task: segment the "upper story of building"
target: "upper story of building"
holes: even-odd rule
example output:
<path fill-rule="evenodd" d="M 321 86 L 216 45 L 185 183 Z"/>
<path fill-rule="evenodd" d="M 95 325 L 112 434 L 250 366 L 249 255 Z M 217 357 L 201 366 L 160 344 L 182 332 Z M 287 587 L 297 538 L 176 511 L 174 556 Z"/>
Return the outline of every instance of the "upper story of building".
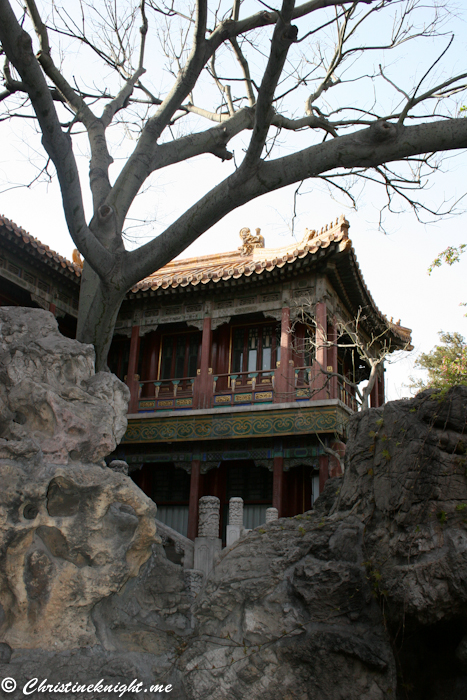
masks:
<path fill-rule="evenodd" d="M 264 237 L 245 228 L 241 230 L 238 250 L 173 261 L 129 290 L 120 310 L 108 362 L 110 368 L 131 387 L 130 419 L 164 417 L 174 412 L 240 410 L 250 407 L 262 410 L 327 401 L 348 411 L 358 410 L 357 384 L 370 375 L 371 364 L 378 363 L 371 404 L 378 407 L 384 400 L 383 355 L 410 345 L 410 330 L 389 320 L 379 311 L 363 279 L 349 235 L 349 225 L 343 216 L 318 231 L 308 229 L 300 242 L 276 249 L 266 248 Z M 38 305 L 53 311 L 66 335 L 73 335 L 77 315 L 81 266 L 59 256 L 10 221 L 0 218 L 2 304 Z"/>

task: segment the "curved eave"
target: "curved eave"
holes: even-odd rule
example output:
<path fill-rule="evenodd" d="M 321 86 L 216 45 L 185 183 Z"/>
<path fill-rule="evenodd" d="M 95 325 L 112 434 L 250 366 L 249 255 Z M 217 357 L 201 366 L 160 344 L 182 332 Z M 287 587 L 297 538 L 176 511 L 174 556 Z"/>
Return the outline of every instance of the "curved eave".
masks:
<path fill-rule="evenodd" d="M 5 238 L 11 240 L 12 244 L 21 246 L 36 259 L 47 265 L 48 269 L 53 269 L 79 282 L 81 274 L 81 268 L 57 253 L 48 246 L 42 243 L 12 221 L 5 217 L 0 215 L 0 231 Z"/>
<path fill-rule="evenodd" d="M 141 281 L 130 290 L 134 293 L 141 291 L 164 289 L 175 289 L 179 287 L 195 287 L 235 280 L 278 270 L 293 264 L 298 260 L 306 258 L 321 258 L 329 248 L 347 238 L 349 223 L 342 217 L 318 234 L 314 231 L 307 231 L 302 241 L 296 245 L 273 249 L 255 247 L 249 255 L 243 255 L 240 250 L 222 254 L 207 255 L 202 257 L 174 261 L 157 272 Z"/>
<path fill-rule="evenodd" d="M 271 283 L 279 279 L 283 280 L 291 278 L 308 271 L 318 271 L 326 266 L 327 261 L 335 255 L 338 249 L 338 243 L 333 243 L 318 249 L 313 256 L 307 255 L 308 251 L 301 255 L 288 254 L 279 259 L 264 261 L 247 261 L 234 269 L 228 268 L 223 275 L 216 270 L 209 269 L 198 274 L 198 279 L 180 281 L 176 279 L 171 280 L 160 278 L 156 281 L 145 280 L 132 288 L 129 294 L 130 298 L 142 297 L 149 292 L 156 293 L 183 293 L 189 288 L 193 291 L 213 291 L 221 289 L 229 289 L 233 286 L 237 287 L 244 284 Z"/>
<path fill-rule="evenodd" d="M 380 336 L 387 333 L 395 349 L 404 349 L 409 350 L 413 349 L 411 342 L 411 330 L 388 319 L 378 308 L 366 284 L 357 259 L 355 251 L 349 238 L 345 244 L 341 253 L 334 258 L 333 263 L 325 272 L 338 295 L 346 305 L 348 310 L 354 318 L 361 309 L 363 320 L 362 325 L 370 336 Z"/>

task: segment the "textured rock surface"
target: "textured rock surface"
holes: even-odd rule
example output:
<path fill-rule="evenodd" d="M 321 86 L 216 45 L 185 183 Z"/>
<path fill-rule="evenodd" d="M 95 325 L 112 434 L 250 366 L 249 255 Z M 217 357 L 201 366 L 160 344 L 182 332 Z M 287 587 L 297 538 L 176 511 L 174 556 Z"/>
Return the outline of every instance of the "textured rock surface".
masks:
<path fill-rule="evenodd" d="M 131 579 L 118 596 L 111 596 L 103 600 L 93 611 L 93 617 L 102 645 L 108 650 L 140 652 L 153 654 L 157 658 L 158 671 L 166 671 L 175 662 L 177 650 L 186 645 L 186 638 L 192 631 L 190 607 L 193 602 L 185 579 L 186 573 L 180 566 L 168 560 L 161 545 L 153 545 L 151 557 L 141 570 L 137 578 Z"/>
<path fill-rule="evenodd" d="M 149 692 L 153 684 L 171 684 L 172 671 L 180 654 L 186 646 L 186 638 L 192 631 L 190 609 L 192 601 L 188 595 L 183 569 L 168 560 L 161 545 L 155 544 L 152 548 L 151 557 L 141 568 L 138 576 L 130 580 L 120 592 L 103 598 L 92 610 L 91 618 L 97 642 L 80 648 L 72 648 L 57 651 L 54 644 L 46 643 L 35 649 L 16 648 L 12 650 L 4 643 L 4 654 L 0 644 L 0 678 L 14 677 L 18 685 L 17 690 L 8 696 L 14 700 L 24 698 L 22 687 L 31 678 L 48 679 L 48 683 L 75 682 L 90 684 L 104 679 L 106 684 L 128 684 L 136 678 L 145 688 L 139 692 L 130 692 L 123 695 L 124 699 L 166 697 L 165 693 Z M 50 693 L 43 696 L 54 700 L 62 698 L 73 700 L 80 698 L 100 700 L 104 697 L 119 697 L 119 694 L 104 694 L 100 691 L 83 694 Z M 187 697 L 176 677 L 170 697 L 181 700 Z"/>
<path fill-rule="evenodd" d="M 1 355 L 0 412 L 0 559 L 1 641 L 13 648 L 69 649 L 94 645 L 99 641 L 91 613 L 98 602 L 121 588 L 128 579 L 137 575 L 142 564 L 149 558 L 155 537 L 155 504 L 140 491 L 129 477 L 105 467 L 103 459 L 121 437 L 126 425 L 125 413 L 128 389 L 110 373 L 94 374 L 94 353 L 92 348 L 61 336 L 52 314 L 41 310 L 2 307 L 0 311 L 0 351 Z"/>
<path fill-rule="evenodd" d="M 4 610 L 2 640 L 14 647 L 70 648 L 91 645 L 97 642 L 91 611 L 96 603 L 119 589 L 130 577 L 135 576 L 150 554 L 150 547 L 155 537 L 155 505 L 141 493 L 128 477 L 94 465 L 75 464 L 72 470 L 54 465 L 36 464 L 33 472 L 27 467 L 3 460 L 0 466 L 2 489 L 0 496 L 0 597 Z"/>
<path fill-rule="evenodd" d="M 413 400 L 389 403 L 384 408 L 357 416 L 351 424 L 351 450 L 349 455 L 348 474 L 343 483 L 336 508 L 342 511 L 356 506 L 366 520 L 365 550 L 367 559 L 378 572 L 378 589 L 384 589 L 388 604 L 388 615 L 400 619 L 400 610 L 425 626 L 449 616 L 464 615 L 467 611 L 467 387 L 458 387 L 441 401 L 425 393 Z"/>
<path fill-rule="evenodd" d="M 396 682 L 395 664 L 379 606 L 368 584 L 363 554 L 364 525 L 358 516 L 341 514 L 322 520 L 306 513 L 303 517 L 275 521 L 254 531 L 234 545 L 213 571 L 203 596 L 196 603 L 195 615 L 199 623 L 198 636 L 182 658 L 182 674 L 189 697 L 215 699 L 238 698 L 335 699 L 353 699 L 378 700 L 395 692 Z"/>
<path fill-rule="evenodd" d="M 213 700 L 244 698 L 316 700 L 375 700 L 398 698 L 402 700 L 466 700 L 467 690 L 467 387 L 454 388 L 442 401 L 426 392 L 413 400 L 395 402 L 352 418 L 345 477 L 329 481 L 314 511 L 292 519 L 282 519 L 263 526 L 237 542 L 220 560 L 201 596 L 196 601 L 197 634 L 181 659 L 179 680 L 190 698 Z"/>
<path fill-rule="evenodd" d="M 169 694 L 158 692 L 150 692 L 151 685 L 163 683 L 163 675 L 153 654 L 127 651 L 123 652 L 109 652 L 98 646 L 59 652 L 32 650 L 21 650 L 14 653 L 9 664 L 3 664 L 0 659 L 0 678 L 14 678 L 18 686 L 14 692 L 1 695 L 12 700 L 24 700 L 26 696 L 22 691 L 25 684 L 32 679 L 38 679 L 37 685 L 44 680 L 51 685 L 71 683 L 87 686 L 97 683 L 102 679 L 106 685 L 129 685 L 135 680 L 143 684 L 141 692 L 58 692 L 40 692 L 29 695 L 35 699 L 41 697 L 47 700 L 101 700 L 105 698 L 114 699 L 122 697 L 126 700 L 140 699 L 151 700 L 165 698 L 183 700 L 183 695 L 178 694 L 176 688 Z"/>
<path fill-rule="evenodd" d="M 29 458 L 40 453 L 49 463 L 62 464 L 79 461 L 98 463 L 115 448 L 126 430 L 126 407 L 129 397 L 129 389 L 113 375 L 106 373 L 94 373 L 94 348 L 60 335 L 53 314 L 43 310 L 15 307 L 0 307 L 0 457 Z"/>

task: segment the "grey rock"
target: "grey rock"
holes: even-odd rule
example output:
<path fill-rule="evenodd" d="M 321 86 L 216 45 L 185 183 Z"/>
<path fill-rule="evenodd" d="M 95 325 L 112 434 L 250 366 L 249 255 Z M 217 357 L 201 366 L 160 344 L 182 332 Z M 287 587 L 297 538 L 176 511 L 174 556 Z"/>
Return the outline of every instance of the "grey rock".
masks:
<path fill-rule="evenodd" d="M 112 460 L 109 465 L 110 468 L 116 472 L 122 473 L 128 476 L 129 472 L 129 466 L 125 461 L 121 460 Z"/>
<path fill-rule="evenodd" d="M 32 459 L 36 454 L 51 463 L 66 465 L 81 461 L 101 464 L 104 456 L 113 451 L 127 429 L 126 408 L 129 397 L 129 389 L 112 374 L 94 371 L 94 347 L 64 337 L 59 333 L 56 320 L 51 313 L 41 310 L 17 307 L 0 307 L 0 458 Z"/>
<path fill-rule="evenodd" d="M 0 646 L 0 664 L 8 664 L 10 660 L 12 652 L 12 650 L 10 646 L 6 643 L 1 641 Z"/>
<path fill-rule="evenodd" d="M 338 476 L 327 480 L 323 490 L 313 505 L 313 512 L 323 516 L 329 514 L 337 500 L 343 480 L 342 476 Z"/>
<path fill-rule="evenodd" d="M 210 700 L 293 698 L 316 700 L 465 700 L 467 696 L 466 650 L 467 622 L 467 387 L 457 387 L 442 398 L 430 392 L 356 415 L 351 421 L 344 477 L 330 480 L 312 511 L 291 519 L 277 520 L 249 533 L 222 555 L 195 604 L 194 615 L 198 622 L 197 632 L 179 662 L 180 678 L 188 698 Z"/>
<path fill-rule="evenodd" d="M 17 461 L 0 460 L 0 476 L 3 486 L 0 496 L 0 594 L 6 615 L 1 629 L 2 639 L 15 648 L 68 648 L 86 646 L 98 643 L 90 612 L 97 603 L 122 587 L 127 580 L 137 574 L 142 564 L 148 559 L 155 536 L 155 504 L 143 495 L 129 478 L 91 464 L 76 463 L 73 469 L 42 463 L 38 466 L 32 480 L 30 465 L 21 466 Z"/>
<path fill-rule="evenodd" d="M 123 697 L 127 700 L 145 699 L 150 700 L 163 697 L 180 698 L 184 697 L 173 693 L 167 694 L 156 691 L 150 692 L 151 686 L 164 683 L 164 688 L 170 681 L 156 666 L 154 657 L 147 653 L 127 651 L 123 652 L 107 651 L 98 645 L 91 647 L 66 651 L 29 649 L 15 650 L 9 664 L 4 666 L 0 663 L 0 678 L 14 678 L 17 684 L 16 690 L 7 695 L 13 700 L 24 700 L 23 687 L 37 679 L 32 689 L 42 682 L 53 687 L 58 687 L 57 691 L 35 693 L 29 696 L 33 698 L 42 697 L 52 700 L 83 700 L 100 700 L 104 698 L 114 698 Z M 106 685 L 130 685 L 134 680 L 142 684 L 139 692 L 121 692 L 80 691 L 77 686 L 86 686 L 97 684 L 102 679 Z M 60 685 L 64 686 L 69 683 L 75 687 L 75 691 L 64 692 L 59 690 Z"/>
<path fill-rule="evenodd" d="M 0 311 L 1 397 L 0 483 L 0 598 L 2 602 L 1 640 L 14 649 L 37 648 L 59 650 L 91 646 L 99 643 L 91 614 L 97 603 L 121 589 L 129 579 L 136 576 L 151 554 L 151 546 L 155 539 L 155 504 L 141 492 L 129 477 L 101 466 L 102 458 L 115 447 L 125 428 L 127 388 L 110 373 L 94 374 L 94 352 L 92 348 L 60 336 L 53 315 L 41 310 L 2 307 Z"/>

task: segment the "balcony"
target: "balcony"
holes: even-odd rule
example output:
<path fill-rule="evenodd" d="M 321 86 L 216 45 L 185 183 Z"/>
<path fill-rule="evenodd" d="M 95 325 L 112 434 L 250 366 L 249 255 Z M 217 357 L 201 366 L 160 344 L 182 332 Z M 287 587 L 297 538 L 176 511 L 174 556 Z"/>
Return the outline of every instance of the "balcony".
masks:
<path fill-rule="evenodd" d="M 147 380 L 138 382 L 137 412 L 188 411 L 200 408 L 223 408 L 297 402 L 305 402 L 327 399 L 337 399 L 353 412 L 359 411 L 360 406 L 352 386 L 339 377 L 335 382 L 330 372 L 328 377 L 321 372 L 317 373 L 313 366 L 294 367 L 290 364 L 286 377 L 278 377 L 280 369 L 233 373 L 215 374 L 209 369 L 204 392 L 200 374 L 195 377 L 185 377 L 162 380 Z"/>

